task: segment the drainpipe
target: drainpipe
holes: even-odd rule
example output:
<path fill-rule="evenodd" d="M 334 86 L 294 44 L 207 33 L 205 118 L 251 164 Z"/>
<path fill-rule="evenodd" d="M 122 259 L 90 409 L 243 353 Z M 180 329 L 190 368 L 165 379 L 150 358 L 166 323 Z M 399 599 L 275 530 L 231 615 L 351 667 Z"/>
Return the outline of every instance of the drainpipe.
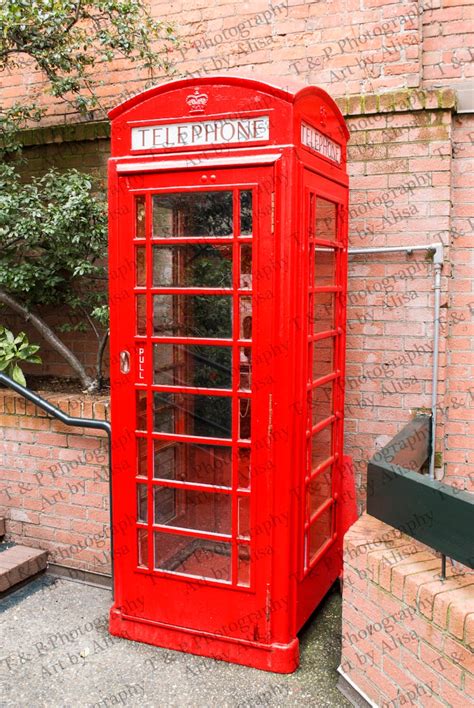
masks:
<path fill-rule="evenodd" d="M 438 378 L 439 354 L 440 308 L 441 284 L 441 274 L 444 258 L 444 250 L 442 242 L 423 246 L 419 245 L 411 246 L 378 247 L 360 248 L 348 248 L 349 255 L 362 255 L 376 253 L 389 253 L 404 252 L 410 255 L 415 251 L 423 251 L 433 253 L 434 276 L 434 321 L 433 344 L 432 385 L 431 408 L 431 448 L 429 470 L 429 477 L 434 480 L 435 460 L 435 451 L 437 412 Z"/>

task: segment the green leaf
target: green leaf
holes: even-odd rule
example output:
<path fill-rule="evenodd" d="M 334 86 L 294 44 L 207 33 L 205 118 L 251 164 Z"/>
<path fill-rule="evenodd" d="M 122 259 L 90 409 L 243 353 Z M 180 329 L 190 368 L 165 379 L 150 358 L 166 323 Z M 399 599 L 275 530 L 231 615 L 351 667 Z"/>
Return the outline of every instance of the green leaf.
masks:
<path fill-rule="evenodd" d="M 15 364 L 13 368 L 11 378 L 16 382 L 23 386 L 26 386 L 26 380 L 22 371 L 18 365 L 19 364 Z"/>

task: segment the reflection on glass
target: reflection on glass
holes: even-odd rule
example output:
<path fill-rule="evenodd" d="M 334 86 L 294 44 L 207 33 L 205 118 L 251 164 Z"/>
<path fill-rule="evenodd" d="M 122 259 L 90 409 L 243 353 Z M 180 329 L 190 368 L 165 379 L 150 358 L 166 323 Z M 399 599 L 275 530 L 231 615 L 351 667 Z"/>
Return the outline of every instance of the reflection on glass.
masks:
<path fill-rule="evenodd" d="M 251 434 L 251 400 L 248 398 L 244 399 L 242 397 L 239 401 L 239 439 L 244 440 L 250 440 Z"/>
<path fill-rule="evenodd" d="M 205 338 L 230 338 L 232 334 L 232 300 L 230 296 L 168 294 L 153 296 L 153 310 L 154 334 L 160 336 L 196 337 Z"/>
<path fill-rule="evenodd" d="M 158 517 L 164 519 L 165 512 L 169 514 L 169 519 L 158 522 L 163 525 L 214 533 L 231 534 L 231 504 L 232 498 L 229 494 L 223 493 L 209 492 L 178 488 L 173 489 L 175 493 L 174 512 L 171 516 L 169 506 L 158 506 L 166 500 L 167 505 L 169 501 L 168 496 L 162 498 L 160 487 L 155 487 L 155 513 L 155 519 Z"/>
<path fill-rule="evenodd" d="M 160 487 L 154 486 L 154 524 L 169 525 L 176 517 L 176 490 L 168 487 Z"/>
<path fill-rule="evenodd" d="M 212 192 L 199 192 L 164 194 L 153 195 L 153 236 L 159 238 L 233 236 L 233 208 L 231 191 L 214 191 Z"/>
<path fill-rule="evenodd" d="M 135 196 L 135 238 L 145 238 L 145 196 Z"/>
<path fill-rule="evenodd" d="M 310 562 L 311 562 L 326 542 L 331 538 L 332 532 L 332 507 L 330 507 L 320 515 L 313 523 L 308 530 L 309 540 L 309 550 Z"/>
<path fill-rule="evenodd" d="M 140 389 L 136 391 L 136 418 L 137 430 L 146 431 L 147 427 L 147 394 L 146 390 Z"/>
<path fill-rule="evenodd" d="M 156 532 L 154 536 L 154 567 L 158 570 L 162 570 L 196 578 L 230 583 L 231 563 L 231 544 L 224 542 L 218 542 L 170 533 Z"/>
<path fill-rule="evenodd" d="M 239 386 L 240 390 L 250 391 L 251 387 L 251 363 L 252 351 L 251 347 L 239 347 L 239 369 L 240 377 Z"/>
<path fill-rule="evenodd" d="M 240 289 L 252 289 L 252 245 L 248 243 L 240 245 Z"/>
<path fill-rule="evenodd" d="M 137 521 L 140 522 L 147 523 L 148 515 L 147 511 L 148 495 L 147 484 L 137 484 Z"/>
<path fill-rule="evenodd" d="M 311 438 L 311 469 L 314 470 L 330 457 L 332 454 L 332 435 L 333 423 L 324 428 Z"/>
<path fill-rule="evenodd" d="M 142 336 L 146 335 L 146 294 L 140 294 L 136 296 L 136 329 L 137 335 Z"/>
<path fill-rule="evenodd" d="M 337 240 L 337 222 L 336 218 L 337 214 L 337 209 L 336 204 L 318 196 L 316 202 L 315 229 L 315 238 L 327 240 L 332 242 Z"/>
<path fill-rule="evenodd" d="M 330 466 L 320 473 L 308 483 L 307 490 L 307 514 L 309 518 L 314 514 L 326 500 L 332 496 L 332 467 Z"/>
<path fill-rule="evenodd" d="M 144 287 L 146 284 L 146 259 L 145 254 L 146 252 L 145 247 L 138 247 L 135 249 L 136 255 L 136 285 L 139 287 Z"/>
<path fill-rule="evenodd" d="M 319 246 L 315 246 L 314 286 L 334 286 L 336 283 L 336 254 L 334 249 Z"/>
<path fill-rule="evenodd" d="M 154 430 L 158 432 L 191 435 L 203 437 L 231 438 L 231 397 L 177 394 L 154 392 L 153 396 L 154 402 Z"/>
<path fill-rule="evenodd" d="M 230 487 L 232 478 L 232 461 L 231 448 L 227 446 L 176 442 L 161 440 L 154 440 L 154 479 L 172 479 L 184 482 L 196 483 Z"/>
<path fill-rule="evenodd" d="M 148 567 L 148 531 L 145 529 L 138 529 L 137 534 L 138 566 L 143 567 Z"/>
<path fill-rule="evenodd" d="M 252 193 L 250 190 L 240 191 L 240 235 L 252 235 Z"/>
<path fill-rule="evenodd" d="M 310 394 L 311 416 L 312 426 L 316 425 L 333 414 L 333 381 L 329 381 L 322 385 L 319 385 L 313 389 Z"/>
<path fill-rule="evenodd" d="M 239 297 L 239 305 L 240 327 L 240 339 L 252 339 L 252 298 L 247 296 Z"/>
<path fill-rule="evenodd" d="M 249 495 L 244 497 L 238 497 L 238 535 L 242 538 L 250 538 L 250 499 Z"/>
<path fill-rule="evenodd" d="M 153 246 L 153 287 L 205 287 L 228 288 L 232 287 L 232 245 L 215 245 L 206 243 L 181 244 Z"/>
<path fill-rule="evenodd" d="M 334 337 L 325 337 L 312 343 L 313 350 L 312 369 L 312 380 L 316 380 L 334 371 Z"/>
<path fill-rule="evenodd" d="M 318 292 L 313 294 L 313 312 L 312 316 L 313 332 L 315 334 L 320 332 L 327 331 L 334 329 L 335 303 L 335 293 L 329 292 Z"/>
<path fill-rule="evenodd" d="M 228 347 L 221 347 L 193 345 L 189 346 L 173 344 L 154 344 L 154 384 L 211 388 L 231 388 L 232 360 L 232 349 Z"/>
<path fill-rule="evenodd" d="M 142 477 L 147 477 L 147 438 L 137 438 L 137 476 Z"/>
<path fill-rule="evenodd" d="M 239 544 L 238 547 L 238 580 L 237 578 L 238 585 L 245 587 L 250 587 L 250 578 L 251 560 L 250 549 L 249 545 L 245 544 Z"/>
<path fill-rule="evenodd" d="M 250 470 L 251 454 L 249 448 L 239 448 L 238 453 L 238 483 L 240 488 L 250 488 Z"/>

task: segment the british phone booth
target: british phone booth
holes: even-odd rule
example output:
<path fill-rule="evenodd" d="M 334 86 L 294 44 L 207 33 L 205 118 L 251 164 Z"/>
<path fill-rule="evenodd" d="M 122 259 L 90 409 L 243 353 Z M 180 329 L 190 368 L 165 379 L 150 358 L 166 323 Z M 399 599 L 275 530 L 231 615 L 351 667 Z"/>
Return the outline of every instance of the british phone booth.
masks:
<path fill-rule="evenodd" d="M 174 81 L 143 92 L 112 110 L 112 155 L 109 166 L 110 210 L 110 268 L 113 464 L 113 520 L 115 535 L 115 599 L 109 624 L 113 635 L 278 672 L 292 672 L 298 665 L 298 631 L 340 574 L 343 527 L 341 484 L 342 470 L 348 179 L 346 173 L 347 127 L 334 101 L 322 90 L 310 86 L 294 92 L 257 81 L 233 77 L 209 77 Z"/>

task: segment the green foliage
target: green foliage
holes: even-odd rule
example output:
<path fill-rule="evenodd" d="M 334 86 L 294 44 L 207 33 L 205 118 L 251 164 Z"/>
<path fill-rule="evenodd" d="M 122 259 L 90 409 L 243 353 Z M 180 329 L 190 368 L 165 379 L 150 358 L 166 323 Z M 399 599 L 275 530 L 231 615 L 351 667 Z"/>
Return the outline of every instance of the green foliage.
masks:
<path fill-rule="evenodd" d="M 120 57 L 126 58 L 147 71 L 149 79 L 153 79 L 156 70 L 170 72 L 169 56 L 176 42 L 173 28 L 170 24 L 153 19 L 148 8 L 139 0 L 4 0 L 0 5 L 0 71 L 21 67 L 26 59 L 29 69 L 39 70 L 49 82 L 49 91 L 53 96 L 67 101 L 80 113 L 87 114 L 100 107 L 97 92 L 100 84 L 95 77 L 97 63 L 108 63 Z M 16 148 L 15 133 L 29 117 L 37 120 L 41 112 L 34 104 L 17 103 L 11 107 L 0 109 L 0 127 L 5 147 Z"/>
<path fill-rule="evenodd" d="M 0 325 L 0 371 L 11 377 L 15 381 L 24 386 L 27 384 L 22 370 L 19 363 L 41 363 L 41 358 L 37 353 L 40 347 L 37 345 L 30 344 L 25 333 L 21 332 L 15 337 L 13 333 L 8 329 Z"/>
<path fill-rule="evenodd" d="M 74 170 L 61 173 L 52 170 L 24 185 L 12 166 L 0 165 L 0 286 L 28 308 L 43 305 L 68 306 L 73 315 L 67 319 L 65 310 L 63 329 L 84 329 L 85 319 L 94 318 L 101 323 L 106 323 L 105 261 L 107 238 L 107 224 L 105 202 L 93 195 L 93 178 Z"/>

